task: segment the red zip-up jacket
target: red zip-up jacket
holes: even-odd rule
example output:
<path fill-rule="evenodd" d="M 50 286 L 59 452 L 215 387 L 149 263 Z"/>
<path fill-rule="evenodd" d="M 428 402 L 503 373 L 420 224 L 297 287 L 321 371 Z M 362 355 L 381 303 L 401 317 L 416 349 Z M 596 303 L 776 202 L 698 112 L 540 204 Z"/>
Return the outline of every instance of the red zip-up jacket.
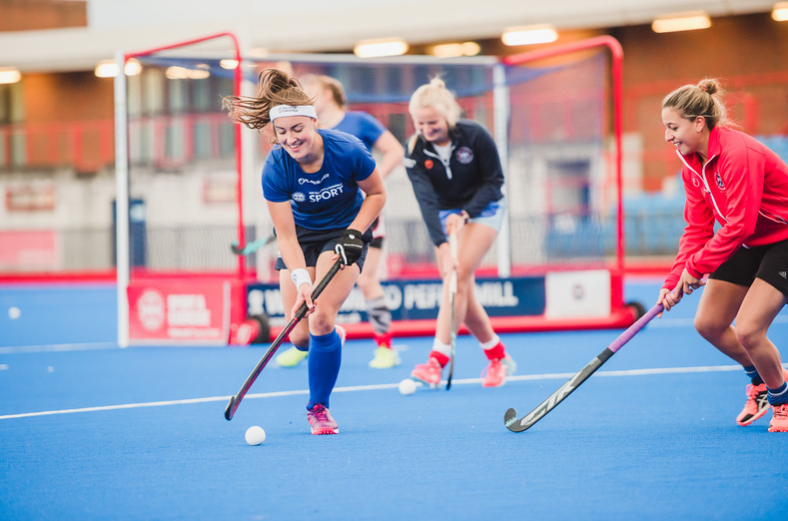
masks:
<path fill-rule="evenodd" d="M 686 196 L 684 218 L 687 223 L 679 245 L 679 252 L 663 287 L 673 290 L 684 268 L 694 277 L 699 278 L 713 272 L 742 246 L 749 247 L 768 245 L 788 239 L 788 165 L 767 147 L 748 135 L 732 129 L 716 127 L 710 132 L 707 161 L 702 165 L 696 153 L 686 157 L 677 152 L 684 165 L 682 175 Z M 713 228 L 715 218 L 722 226 L 715 235 Z"/>

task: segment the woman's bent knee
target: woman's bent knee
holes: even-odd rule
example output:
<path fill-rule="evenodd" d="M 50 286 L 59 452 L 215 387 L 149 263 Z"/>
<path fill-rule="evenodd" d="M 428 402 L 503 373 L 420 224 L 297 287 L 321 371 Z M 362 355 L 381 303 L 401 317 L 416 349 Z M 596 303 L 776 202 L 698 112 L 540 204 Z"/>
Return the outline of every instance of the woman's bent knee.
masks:
<path fill-rule="evenodd" d="M 737 321 L 735 329 L 736 337 L 740 344 L 747 350 L 752 347 L 758 345 L 761 340 L 766 337 L 766 330 L 759 327 L 755 324 L 745 321 Z"/>
<path fill-rule="evenodd" d="M 730 326 L 730 324 L 725 324 L 712 320 L 708 320 L 702 317 L 695 316 L 694 324 L 695 328 L 702 337 L 707 340 L 712 340 L 721 337 Z"/>

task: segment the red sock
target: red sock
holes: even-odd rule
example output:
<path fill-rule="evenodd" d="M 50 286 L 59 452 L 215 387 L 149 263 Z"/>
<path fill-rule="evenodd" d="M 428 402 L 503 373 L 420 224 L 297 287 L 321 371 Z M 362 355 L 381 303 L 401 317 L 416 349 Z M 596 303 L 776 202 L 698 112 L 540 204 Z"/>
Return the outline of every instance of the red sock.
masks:
<path fill-rule="evenodd" d="M 501 341 L 494 347 L 483 351 L 489 360 L 500 360 L 505 358 L 505 347 Z"/>
<path fill-rule="evenodd" d="M 435 358 L 439 363 L 441 367 L 444 367 L 449 361 L 449 357 L 446 355 L 437 351 L 433 350 L 429 353 L 429 358 Z"/>
<path fill-rule="evenodd" d="M 389 330 L 389 332 L 383 334 L 373 333 L 373 337 L 379 347 L 391 349 L 392 339 L 392 334 Z"/>

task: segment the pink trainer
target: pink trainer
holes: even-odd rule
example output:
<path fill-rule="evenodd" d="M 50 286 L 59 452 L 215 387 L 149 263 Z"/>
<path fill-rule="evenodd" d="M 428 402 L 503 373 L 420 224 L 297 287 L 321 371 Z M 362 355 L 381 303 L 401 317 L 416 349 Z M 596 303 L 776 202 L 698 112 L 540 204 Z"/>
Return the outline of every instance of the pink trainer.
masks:
<path fill-rule="evenodd" d="M 429 357 L 427 364 L 417 364 L 411 374 L 412 378 L 416 379 L 433 388 L 438 386 L 441 381 L 441 377 L 442 367 L 436 358 Z"/>
<path fill-rule="evenodd" d="M 316 435 L 339 434 L 338 424 L 333 419 L 328 409 L 321 404 L 316 404 L 308 411 L 308 420 L 311 426 L 312 435 Z"/>

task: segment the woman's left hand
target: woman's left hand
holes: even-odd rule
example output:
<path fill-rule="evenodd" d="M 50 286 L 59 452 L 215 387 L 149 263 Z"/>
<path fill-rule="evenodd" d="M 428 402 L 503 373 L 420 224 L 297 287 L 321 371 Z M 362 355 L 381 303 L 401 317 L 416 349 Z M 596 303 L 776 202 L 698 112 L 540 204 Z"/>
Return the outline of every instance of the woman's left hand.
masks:
<path fill-rule="evenodd" d="M 460 234 L 465 224 L 465 219 L 464 214 L 456 213 L 452 213 L 446 217 L 446 233 L 450 234 L 452 229 L 456 235 Z"/>
<path fill-rule="evenodd" d="M 706 282 L 693 276 L 685 269 L 684 269 L 678 282 L 677 286 L 681 288 L 681 292 L 685 294 L 692 294 L 692 292 L 700 287 L 704 286 Z"/>

